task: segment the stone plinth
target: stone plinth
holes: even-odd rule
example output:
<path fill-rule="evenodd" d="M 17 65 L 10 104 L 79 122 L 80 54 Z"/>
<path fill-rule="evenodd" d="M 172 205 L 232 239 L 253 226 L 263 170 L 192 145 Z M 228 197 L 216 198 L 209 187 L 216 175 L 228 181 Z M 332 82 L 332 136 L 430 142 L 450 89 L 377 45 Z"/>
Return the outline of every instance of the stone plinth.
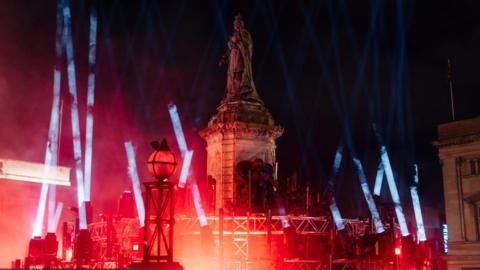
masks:
<path fill-rule="evenodd" d="M 216 210 L 220 208 L 228 209 L 233 201 L 234 197 L 234 182 L 237 176 L 236 169 L 236 164 L 243 160 L 250 160 L 259 158 L 270 164 L 275 163 L 275 151 L 276 147 L 275 140 L 283 133 L 283 129 L 275 124 L 271 115 L 262 103 L 256 102 L 240 100 L 222 103 L 217 109 L 217 114 L 211 118 L 206 128 L 200 132 L 200 136 L 207 142 L 207 174 L 216 179 Z"/>
<path fill-rule="evenodd" d="M 442 163 L 443 179 L 445 202 L 445 209 L 449 234 L 448 269 L 456 269 L 473 268 L 477 269 L 480 265 L 480 233 L 479 231 L 480 223 L 480 117 L 469 119 L 439 125 L 438 130 L 438 134 L 439 140 L 433 144 L 439 149 L 439 157 Z"/>

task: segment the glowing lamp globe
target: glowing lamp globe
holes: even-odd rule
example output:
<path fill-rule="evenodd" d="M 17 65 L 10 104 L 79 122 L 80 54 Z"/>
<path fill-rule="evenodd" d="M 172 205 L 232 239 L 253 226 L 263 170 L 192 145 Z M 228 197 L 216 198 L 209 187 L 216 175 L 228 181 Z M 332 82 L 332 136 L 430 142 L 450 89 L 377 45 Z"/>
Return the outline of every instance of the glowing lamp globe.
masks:
<path fill-rule="evenodd" d="M 149 156 L 147 163 L 148 170 L 150 174 L 156 178 L 157 180 L 164 181 L 170 177 L 175 171 L 177 166 L 177 161 L 175 156 L 169 148 L 167 143 L 164 138 L 160 144 L 157 140 L 151 144 L 155 151 Z"/>

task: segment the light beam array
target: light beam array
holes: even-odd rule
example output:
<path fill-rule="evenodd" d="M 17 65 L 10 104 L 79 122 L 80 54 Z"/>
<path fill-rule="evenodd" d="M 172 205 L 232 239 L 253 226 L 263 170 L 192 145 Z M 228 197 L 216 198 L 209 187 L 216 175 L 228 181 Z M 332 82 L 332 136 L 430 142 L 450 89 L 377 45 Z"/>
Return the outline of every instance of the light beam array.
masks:
<path fill-rule="evenodd" d="M 176 106 L 173 104 L 169 104 L 169 112 L 176 138 L 178 144 L 183 158 L 184 160 L 182 166 L 181 174 L 178 185 L 180 187 L 184 187 L 186 182 L 191 161 L 193 155 L 193 151 L 188 150 L 185 138 Z M 202 227 L 207 226 L 208 224 L 203 207 L 201 203 L 201 198 L 198 187 L 196 181 L 190 181 L 192 195 L 197 216 Z"/>
<path fill-rule="evenodd" d="M 57 161 L 58 138 L 59 122 L 60 89 L 61 71 L 60 73 L 58 63 L 62 53 L 63 44 L 62 39 L 62 13 L 60 2 L 57 6 L 56 23 L 56 43 L 55 41 L 56 59 L 57 63 L 54 72 L 53 98 L 48 139 L 44 163 L 46 165 L 56 165 Z M 47 195 L 50 186 L 46 183 L 43 183 L 41 189 L 39 201 L 32 236 L 41 236 L 45 212 Z M 50 188 L 48 222 L 48 232 L 53 232 L 56 228 L 52 222 L 55 215 L 56 191 L 55 185 L 51 185 Z"/>

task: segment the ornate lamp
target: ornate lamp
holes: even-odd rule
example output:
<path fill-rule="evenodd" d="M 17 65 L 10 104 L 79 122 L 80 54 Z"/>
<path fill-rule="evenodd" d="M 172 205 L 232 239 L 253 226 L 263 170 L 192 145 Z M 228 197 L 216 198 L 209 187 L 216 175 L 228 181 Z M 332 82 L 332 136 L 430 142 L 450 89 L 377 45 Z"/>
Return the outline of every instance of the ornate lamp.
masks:
<path fill-rule="evenodd" d="M 151 144 L 155 151 L 149 156 L 147 163 L 148 170 L 150 174 L 154 176 L 157 180 L 161 181 L 165 181 L 175 172 L 177 165 L 177 161 L 175 156 L 168 146 L 168 144 L 164 138 L 160 144 L 157 140 L 151 143 Z"/>
<path fill-rule="evenodd" d="M 145 190 L 145 222 L 144 224 L 143 263 L 134 263 L 126 269 L 166 269 L 179 270 L 184 268 L 173 260 L 173 255 L 174 217 L 174 189 L 175 183 L 167 180 L 174 174 L 177 164 L 177 160 L 172 152 L 169 148 L 165 139 L 160 143 L 157 141 L 150 143 L 155 151 L 148 157 L 147 166 L 149 172 L 158 181 L 144 182 Z"/>

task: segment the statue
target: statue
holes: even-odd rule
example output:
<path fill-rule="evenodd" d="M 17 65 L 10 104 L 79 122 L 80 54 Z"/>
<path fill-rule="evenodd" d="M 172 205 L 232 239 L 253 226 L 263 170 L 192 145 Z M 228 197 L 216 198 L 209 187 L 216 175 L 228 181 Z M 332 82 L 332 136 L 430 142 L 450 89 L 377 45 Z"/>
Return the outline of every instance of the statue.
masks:
<path fill-rule="evenodd" d="M 251 37 L 249 32 L 245 29 L 243 20 L 240 14 L 235 16 L 233 26 L 234 30 L 228 41 L 228 49 L 221 59 L 219 65 L 228 64 L 227 74 L 226 95 L 224 102 L 238 100 L 256 101 L 263 104 L 259 97 L 254 84 L 252 70 L 252 58 L 253 46 Z"/>

